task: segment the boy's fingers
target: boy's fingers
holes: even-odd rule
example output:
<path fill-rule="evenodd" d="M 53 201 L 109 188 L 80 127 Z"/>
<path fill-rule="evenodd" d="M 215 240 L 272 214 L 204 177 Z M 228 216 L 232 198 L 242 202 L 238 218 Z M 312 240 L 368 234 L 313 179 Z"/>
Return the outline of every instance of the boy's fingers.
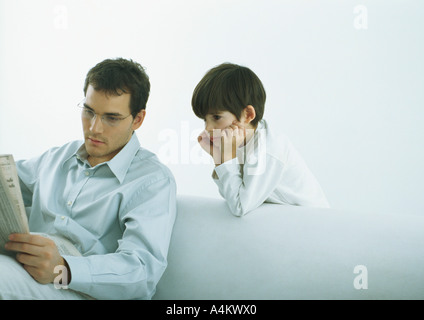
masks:
<path fill-rule="evenodd" d="M 207 134 L 206 130 L 204 130 L 200 132 L 199 137 L 202 137 L 207 135 Z"/>
<path fill-rule="evenodd" d="M 235 130 L 231 127 L 227 127 L 229 128 L 225 128 L 222 132 L 222 135 L 226 137 L 225 138 L 233 136 L 233 131 Z"/>

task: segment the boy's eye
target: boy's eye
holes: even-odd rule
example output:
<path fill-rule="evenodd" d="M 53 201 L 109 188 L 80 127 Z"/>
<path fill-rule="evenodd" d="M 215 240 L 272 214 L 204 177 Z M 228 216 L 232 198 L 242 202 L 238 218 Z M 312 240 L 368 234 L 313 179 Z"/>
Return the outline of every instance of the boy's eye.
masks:
<path fill-rule="evenodd" d="M 221 118 L 221 116 L 217 115 L 213 115 L 213 119 L 216 120 L 220 120 Z"/>

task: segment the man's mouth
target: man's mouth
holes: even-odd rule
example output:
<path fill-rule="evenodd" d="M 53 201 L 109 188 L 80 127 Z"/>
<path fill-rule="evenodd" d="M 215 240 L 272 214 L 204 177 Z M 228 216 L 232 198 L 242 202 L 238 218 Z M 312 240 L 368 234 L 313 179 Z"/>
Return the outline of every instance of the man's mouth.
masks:
<path fill-rule="evenodd" d="M 88 140 L 92 143 L 96 145 L 103 144 L 104 144 L 104 142 L 99 140 L 95 139 L 89 137 Z"/>

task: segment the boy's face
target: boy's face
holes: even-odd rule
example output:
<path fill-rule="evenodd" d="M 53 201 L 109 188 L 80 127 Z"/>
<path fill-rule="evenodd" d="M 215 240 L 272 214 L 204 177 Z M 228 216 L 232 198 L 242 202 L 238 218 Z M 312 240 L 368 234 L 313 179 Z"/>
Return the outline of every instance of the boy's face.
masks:
<path fill-rule="evenodd" d="M 249 120 L 248 122 L 243 111 L 239 121 L 235 115 L 228 111 L 220 111 L 215 113 L 207 114 L 204 120 L 205 122 L 205 132 L 206 130 L 211 140 L 215 145 L 221 138 L 221 131 L 225 129 L 230 127 L 230 125 L 236 123 L 238 127 L 243 127 L 247 129 L 254 129 Z"/>
<path fill-rule="evenodd" d="M 215 130 L 222 130 L 229 127 L 234 121 L 238 121 L 235 115 L 230 112 L 226 111 L 221 111 L 219 112 L 214 113 L 210 114 L 207 114 L 205 118 L 205 130 L 211 133 Z"/>

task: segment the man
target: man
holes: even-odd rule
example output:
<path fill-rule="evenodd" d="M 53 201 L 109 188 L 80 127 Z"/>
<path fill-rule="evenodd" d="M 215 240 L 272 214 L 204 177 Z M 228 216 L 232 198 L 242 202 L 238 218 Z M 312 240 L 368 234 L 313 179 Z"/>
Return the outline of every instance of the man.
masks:
<path fill-rule="evenodd" d="M 25 161 L 16 161 L 23 196 L 29 219 L 30 232 L 35 233 L 44 233 L 62 237 L 72 242 L 83 256 L 61 255 L 54 241 L 37 234 L 11 234 L 6 249 L 16 253 L 16 259 L 0 255 L 0 299 L 150 299 L 155 292 L 155 288 L 167 265 L 166 257 L 176 213 L 176 186 L 171 171 L 158 160 L 154 154 L 141 147 L 134 131 L 141 126 L 146 114 L 145 109 L 150 90 L 149 79 L 142 66 L 130 60 L 119 58 L 105 60 L 88 71 L 84 87 L 85 99 L 80 103 L 84 142 L 71 142 L 61 147 L 49 150 L 37 158 Z M 69 289 L 56 289 L 58 276 Z M 59 269 L 66 273 L 60 275 Z"/>

